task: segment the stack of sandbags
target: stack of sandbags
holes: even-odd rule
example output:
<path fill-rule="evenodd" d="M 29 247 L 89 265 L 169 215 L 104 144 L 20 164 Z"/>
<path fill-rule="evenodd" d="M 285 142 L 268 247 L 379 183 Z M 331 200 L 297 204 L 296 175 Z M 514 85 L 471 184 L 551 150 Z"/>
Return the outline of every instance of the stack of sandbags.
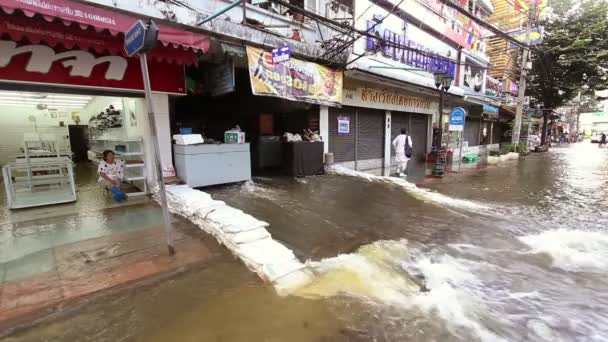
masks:
<path fill-rule="evenodd" d="M 210 195 L 198 190 L 193 189 L 186 185 L 166 186 L 169 210 L 187 218 L 208 233 L 212 235 L 236 255 L 253 271 L 266 280 L 274 283 L 279 293 L 284 293 L 309 281 L 311 276 L 303 264 L 296 258 L 292 251 L 271 238 L 270 234 L 266 229 L 269 224 L 239 210 L 231 207 L 220 201 L 213 200 Z"/>

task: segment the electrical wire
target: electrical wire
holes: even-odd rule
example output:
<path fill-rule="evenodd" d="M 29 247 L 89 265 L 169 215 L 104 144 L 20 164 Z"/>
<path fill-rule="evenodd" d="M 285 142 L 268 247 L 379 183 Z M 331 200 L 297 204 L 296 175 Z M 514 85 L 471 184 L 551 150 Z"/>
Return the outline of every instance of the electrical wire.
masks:
<path fill-rule="evenodd" d="M 392 9 L 382 18 L 375 23 L 374 24 L 374 25 L 367 29 L 367 32 L 371 31 L 377 26 L 383 23 L 385 19 L 389 17 L 405 0 L 400 0 L 400 2 L 394 5 Z M 356 37 L 343 46 L 337 51 L 334 52 L 332 56 L 327 59 L 331 60 L 332 59 L 351 46 L 359 39 L 363 36 L 361 35 L 358 36 L 360 37 Z M 358 18 L 357 20 L 359 20 L 363 14 L 361 14 Z M 370 5 L 371 6 L 367 8 L 369 9 L 372 6 Z"/>

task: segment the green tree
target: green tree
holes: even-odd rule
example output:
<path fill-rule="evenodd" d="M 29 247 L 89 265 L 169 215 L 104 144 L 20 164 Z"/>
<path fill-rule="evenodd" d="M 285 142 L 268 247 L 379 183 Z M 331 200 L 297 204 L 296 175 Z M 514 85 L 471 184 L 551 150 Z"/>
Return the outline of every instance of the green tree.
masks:
<path fill-rule="evenodd" d="M 548 109 L 558 108 L 574 98 L 580 90 L 583 95 L 593 95 L 596 90 L 602 90 L 608 88 L 608 0 L 555 0 L 550 3 L 552 11 L 541 24 L 544 28 L 544 38 L 532 55 L 533 66 L 529 73 L 529 95 L 534 96 Z M 544 117 L 546 123 L 549 112 L 545 111 Z M 543 129 L 543 142 L 546 133 Z"/>

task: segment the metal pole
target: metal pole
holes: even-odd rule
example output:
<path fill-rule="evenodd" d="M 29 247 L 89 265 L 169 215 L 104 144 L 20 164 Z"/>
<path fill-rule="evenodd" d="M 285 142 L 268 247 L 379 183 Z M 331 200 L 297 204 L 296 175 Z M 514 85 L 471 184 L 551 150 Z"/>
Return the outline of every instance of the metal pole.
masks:
<path fill-rule="evenodd" d="M 463 149 L 464 131 L 464 127 L 466 123 L 466 112 L 463 119 L 462 131 L 461 129 L 460 134 L 460 142 L 459 161 L 459 172 L 461 171 L 461 167 L 463 156 Z"/>
<path fill-rule="evenodd" d="M 354 157 L 355 171 L 358 171 L 358 122 L 358 112 L 356 108 L 355 111 L 355 116 L 354 135 Z"/>
<path fill-rule="evenodd" d="M 242 0 L 242 13 L 243 19 L 242 24 L 246 24 L 247 23 L 246 16 L 246 6 L 247 2 L 246 0 Z"/>
<path fill-rule="evenodd" d="M 159 187 L 160 201 L 165 231 L 165 235 L 168 249 L 170 255 L 175 254 L 173 231 L 170 220 L 170 216 L 167 204 L 167 198 L 163 178 L 160 154 L 160 146 L 158 140 L 158 135 L 155 122 L 151 88 L 148 70 L 147 58 L 146 53 L 140 53 L 140 61 L 143 78 L 145 92 L 145 96 L 149 122 L 152 134 L 151 140 L 154 148 L 155 156 L 155 164 L 157 176 L 157 180 Z"/>
<path fill-rule="evenodd" d="M 518 145 L 520 137 L 521 124 L 523 113 L 523 104 L 525 96 L 527 69 L 528 56 L 530 52 L 528 48 L 524 48 L 522 55 L 522 64 L 521 68 L 517 102 L 515 122 L 512 134 L 512 144 Z M 534 10 L 535 8 L 533 4 L 531 4 L 529 9 L 528 18 L 526 25 L 526 45 L 530 46 L 531 38 L 532 21 L 534 14 Z"/>
<path fill-rule="evenodd" d="M 442 85 L 439 90 L 440 95 L 439 106 L 439 120 L 438 135 L 439 137 L 438 146 L 436 146 L 435 157 L 435 163 L 434 168 L 432 172 L 433 176 L 439 177 L 443 176 L 444 171 L 442 168 L 440 158 L 440 151 L 443 145 L 443 89 Z"/>

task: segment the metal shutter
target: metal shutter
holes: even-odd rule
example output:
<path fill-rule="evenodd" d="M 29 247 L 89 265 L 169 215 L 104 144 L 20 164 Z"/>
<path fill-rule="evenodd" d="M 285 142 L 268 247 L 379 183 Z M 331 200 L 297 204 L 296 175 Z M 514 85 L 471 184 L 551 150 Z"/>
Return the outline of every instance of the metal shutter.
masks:
<path fill-rule="evenodd" d="M 334 153 L 334 162 L 347 162 L 356 160 L 355 159 L 354 137 L 355 121 L 354 107 L 346 107 L 338 108 L 329 107 L 329 152 Z M 338 116 L 345 116 L 350 118 L 350 133 L 346 135 L 338 135 Z"/>
<path fill-rule="evenodd" d="M 411 132 L 410 125 L 410 119 L 411 115 L 409 113 L 399 112 L 392 112 L 391 117 L 391 143 L 394 138 L 399 135 L 402 128 L 405 128 L 408 132 Z"/>
<path fill-rule="evenodd" d="M 464 134 L 464 140 L 467 141 L 469 146 L 475 146 L 479 145 L 480 123 L 480 118 L 476 117 L 470 117 L 465 121 Z"/>
<path fill-rule="evenodd" d="M 426 161 L 426 156 L 428 129 L 428 115 L 420 114 L 411 114 L 411 129 L 409 130 L 412 140 L 413 149 L 413 153 L 412 160 L 417 161 Z"/>
<path fill-rule="evenodd" d="M 357 108 L 357 160 L 365 160 L 383 158 L 384 156 L 384 119 L 385 111 L 363 108 Z"/>
<path fill-rule="evenodd" d="M 393 140 L 398 135 L 399 135 L 402 128 L 406 129 L 412 140 L 413 150 L 413 155 L 412 160 L 419 161 L 426 161 L 426 155 L 428 128 L 428 115 L 411 113 L 397 112 L 392 112 L 391 118 L 392 124 L 391 132 Z"/>

